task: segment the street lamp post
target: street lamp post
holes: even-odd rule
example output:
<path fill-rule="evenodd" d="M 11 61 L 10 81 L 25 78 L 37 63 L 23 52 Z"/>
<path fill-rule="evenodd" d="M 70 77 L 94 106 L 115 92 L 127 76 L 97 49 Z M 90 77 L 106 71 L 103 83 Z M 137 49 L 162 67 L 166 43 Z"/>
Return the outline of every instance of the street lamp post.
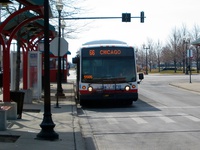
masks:
<path fill-rule="evenodd" d="M 62 35 L 63 39 L 64 37 L 64 30 L 66 26 L 66 24 L 64 20 L 62 20 L 61 23 Z"/>
<path fill-rule="evenodd" d="M 191 57 L 192 57 L 191 53 L 191 49 L 189 48 L 188 52 L 189 50 L 189 68 L 188 66 L 190 73 L 190 83 L 192 83 L 191 81 L 191 77 L 192 71 L 191 73 L 192 69 L 192 68 L 191 64 L 192 66 L 191 61 Z"/>
<path fill-rule="evenodd" d="M 53 123 L 51 111 L 51 107 L 50 92 L 50 75 L 49 52 L 49 0 L 44 0 L 44 38 L 44 77 L 45 75 L 44 82 L 44 111 L 43 120 L 40 126 L 43 129 L 37 135 L 36 139 L 43 140 L 55 140 L 59 139 L 59 135 L 54 131 L 55 124 Z"/>
<path fill-rule="evenodd" d="M 145 44 L 143 44 L 143 49 L 145 49 L 146 51 L 146 75 L 148 75 L 148 65 L 147 54 L 147 50 L 150 49 L 150 46 L 146 47 L 145 48 Z"/>
<path fill-rule="evenodd" d="M 63 82 L 66 82 L 66 77 L 64 76 L 65 64 L 64 66 L 65 62 L 64 59 L 65 61 L 65 55 L 61 58 L 63 59 L 62 64 L 62 74 L 63 74 L 62 78 Z M 62 34 L 62 38 L 64 38 L 64 31 L 66 24 L 64 20 L 62 18 L 61 24 Z"/>
<path fill-rule="evenodd" d="M 58 66 L 57 71 L 58 69 L 57 76 L 57 91 L 56 95 L 57 97 L 56 108 L 59 108 L 58 99 L 59 96 L 64 96 L 62 87 L 61 82 L 62 78 L 61 73 L 61 58 L 60 54 L 61 44 L 60 37 L 61 39 L 61 12 L 63 8 L 62 0 L 58 0 L 56 5 L 56 9 L 57 7 L 59 17 L 58 18 L 59 25 L 58 26 Z"/>
<path fill-rule="evenodd" d="M 185 64 L 186 70 L 185 68 L 186 72 L 185 74 L 188 74 L 188 68 L 187 70 L 188 66 L 188 60 L 187 56 L 188 58 L 187 53 L 188 45 L 190 42 L 190 38 L 189 37 L 185 37 L 184 36 L 183 41 L 185 44 L 185 55 L 186 53 L 185 57 L 185 61 L 186 65 Z"/>

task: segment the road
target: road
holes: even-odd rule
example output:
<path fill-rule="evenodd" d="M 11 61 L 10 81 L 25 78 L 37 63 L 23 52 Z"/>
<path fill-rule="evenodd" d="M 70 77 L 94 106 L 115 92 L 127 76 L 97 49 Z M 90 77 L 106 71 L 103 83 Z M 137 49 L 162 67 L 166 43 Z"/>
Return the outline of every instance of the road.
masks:
<path fill-rule="evenodd" d="M 178 83 L 188 81 L 188 76 L 184 75 L 177 75 L 173 76 L 167 75 L 147 75 L 139 86 L 139 100 L 131 105 L 133 106 L 104 106 L 83 108 L 79 106 L 78 111 L 82 133 L 85 139 L 86 145 L 88 150 L 92 149 L 103 150 L 161 150 L 159 149 L 166 150 L 189 150 L 187 149 L 195 150 L 199 149 L 200 145 L 200 93 L 185 90 L 169 85 L 169 83 L 176 82 Z M 191 77 L 193 82 L 200 82 L 200 75 L 195 75 Z"/>

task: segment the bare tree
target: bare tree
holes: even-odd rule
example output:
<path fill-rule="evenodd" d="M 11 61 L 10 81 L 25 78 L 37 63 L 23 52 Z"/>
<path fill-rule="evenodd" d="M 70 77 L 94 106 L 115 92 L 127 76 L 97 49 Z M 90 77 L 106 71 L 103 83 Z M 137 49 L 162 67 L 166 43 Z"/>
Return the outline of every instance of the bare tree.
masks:
<path fill-rule="evenodd" d="M 186 73 L 187 57 L 187 45 L 189 41 L 187 41 L 187 40 L 189 33 L 189 32 L 186 25 L 184 24 L 183 24 L 180 30 L 180 38 L 183 40 L 180 40 L 179 49 L 180 47 L 180 54 L 182 54 L 182 63 L 183 73 Z"/>
<path fill-rule="evenodd" d="M 156 48 L 155 44 L 151 38 L 148 38 L 147 40 L 147 44 L 150 49 L 149 48 L 148 58 L 148 62 L 150 69 L 150 73 L 152 68 L 156 68 L 157 64 L 157 57 Z"/>
<path fill-rule="evenodd" d="M 86 7 L 82 5 L 85 0 L 62 0 L 63 4 L 63 9 L 61 13 L 61 18 L 73 18 L 81 15 L 89 11 L 89 10 L 85 8 Z M 89 29 L 88 25 L 90 24 L 89 20 L 88 22 L 79 22 L 72 20 L 68 20 L 64 22 L 66 23 L 64 31 L 64 36 L 69 39 L 72 39 L 77 38 L 78 34 L 78 33 L 89 30 Z M 57 26 L 58 29 L 58 20 L 57 22 L 58 16 L 58 12 L 56 8 L 56 6 L 57 0 L 51 0 L 50 3 L 52 7 L 51 7 L 53 15 L 52 19 L 51 17 L 50 19 L 51 23 Z"/>
<path fill-rule="evenodd" d="M 162 49 L 160 48 L 162 48 L 161 44 L 162 43 L 158 40 L 156 44 L 155 45 L 155 49 L 157 57 L 157 62 L 158 70 L 160 73 L 160 59 L 161 51 Z"/>
<path fill-rule="evenodd" d="M 166 47 L 163 47 L 161 54 L 161 58 L 163 62 L 165 67 L 168 67 L 171 63 L 173 60 L 171 56 L 171 48 L 168 46 L 164 46 Z"/>
<path fill-rule="evenodd" d="M 137 57 L 137 61 L 138 71 L 140 71 L 144 70 L 145 62 L 145 56 L 146 58 L 145 53 L 142 45 L 139 49 L 138 47 Z"/>
<path fill-rule="evenodd" d="M 177 67 L 177 62 L 180 62 L 181 64 L 180 49 L 180 44 L 182 41 L 181 37 L 180 30 L 177 30 L 177 28 L 175 28 L 172 30 L 172 34 L 169 38 L 169 46 L 171 49 L 171 50 L 173 57 L 174 66 L 175 70 L 174 68 L 174 73 L 176 73 Z"/>
<path fill-rule="evenodd" d="M 193 39 L 194 41 L 198 39 L 200 36 L 200 29 L 199 25 L 195 24 L 191 32 L 192 41 Z M 194 52 L 194 56 L 193 56 L 196 62 L 197 69 L 197 73 L 199 73 L 200 65 L 200 61 L 199 50 L 199 46 L 195 46 L 196 51 Z"/>

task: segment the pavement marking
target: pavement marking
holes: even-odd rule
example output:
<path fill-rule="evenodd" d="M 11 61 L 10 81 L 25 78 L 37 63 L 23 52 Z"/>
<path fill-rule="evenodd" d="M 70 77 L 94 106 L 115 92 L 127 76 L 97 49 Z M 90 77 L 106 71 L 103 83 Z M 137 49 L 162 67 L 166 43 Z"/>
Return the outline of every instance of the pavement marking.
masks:
<path fill-rule="evenodd" d="M 111 124 L 118 124 L 118 121 L 116 119 L 111 116 L 108 116 L 105 118 L 108 123 Z"/>
<path fill-rule="evenodd" d="M 131 115 L 130 118 L 136 122 L 138 124 L 144 124 L 148 123 L 148 122 L 144 120 L 144 119 L 140 117 L 135 115 L 136 116 Z"/>
<path fill-rule="evenodd" d="M 200 106 L 173 106 L 171 107 L 167 106 L 159 106 L 155 108 L 164 109 L 185 109 L 183 108 L 192 109 L 196 109 L 200 108 Z"/>
<path fill-rule="evenodd" d="M 152 114 L 154 115 L 149 117 L 155 117 L 160 119 L 166 123 L 176 123 L 176 121 L 175 121 L 169 117 L 162 114 Z M 142 118 L 147 116 L 130 115 L 128 116 L 138 124 L 146 124 L 150 122 L 148 122 L 144 119 Z M 195 122 L 200 122 L 200 118 L 187 114 L 183 113 L 178 113 L 177 115 L 184 117 Z M 112 116 L 106 116 L 105 118 L 108 123 L 112 125 L 115 124 L 119 124 L 119 123 L 116 118 L 115 118 Z"/>
<path fill-rule="evenodd" d="M 175 123 L 175 121 L 170 118 L 165 116 L 161 114 L 155 114 L 155 116 L 159 118 L 165 122 L 168 123 Z"/>
<path fill-rule="evenodd" d="M 187 114 L 183 113 L 179 113 L 179 115 L 180 115 L 191 120 L 195 122 L 200 122 L 200 119 L 194 116 Z"/>

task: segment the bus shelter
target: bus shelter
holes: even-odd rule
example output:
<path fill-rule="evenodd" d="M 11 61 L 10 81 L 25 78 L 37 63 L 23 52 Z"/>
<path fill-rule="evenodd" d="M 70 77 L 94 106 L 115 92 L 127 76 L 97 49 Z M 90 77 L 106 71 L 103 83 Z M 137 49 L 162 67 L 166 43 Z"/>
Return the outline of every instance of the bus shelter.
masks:
<path fill-rule="evenodd" d="M 191 43 L 191 44 L 196 46 L 200 46 L 200 38 L 196 40 Z"/>
<path fill-rule="evenodd" d="M 3 66 L 3 101 L 6 102 L 10 102 L 10 49 L 12 40 L 16 40 L 21 42 L 18 43 L 18 47 L 20 47 L 20 53 L 22 53 L 23 65 L 23 89 L 27 89 L 28 87 L 28 52 L 31 51 L 37 51 L 37 49 L 39 41 L 44 38 L 44 22 L 43 20 L 44 16 L 43 0 L 29 0 L 31 1 L 23 0 L 15 0 L 17 1 L 23 5 L 22 9 L 16 10 L 1 22 L 0 27 L 0 42 L 2 46 Z M 55 37 L 56 33 L 54 26 L 50 25 L 49 26 L 49 39 L 50 41 Z M 30 13 L 33 12 L 35 13 Z"/>

